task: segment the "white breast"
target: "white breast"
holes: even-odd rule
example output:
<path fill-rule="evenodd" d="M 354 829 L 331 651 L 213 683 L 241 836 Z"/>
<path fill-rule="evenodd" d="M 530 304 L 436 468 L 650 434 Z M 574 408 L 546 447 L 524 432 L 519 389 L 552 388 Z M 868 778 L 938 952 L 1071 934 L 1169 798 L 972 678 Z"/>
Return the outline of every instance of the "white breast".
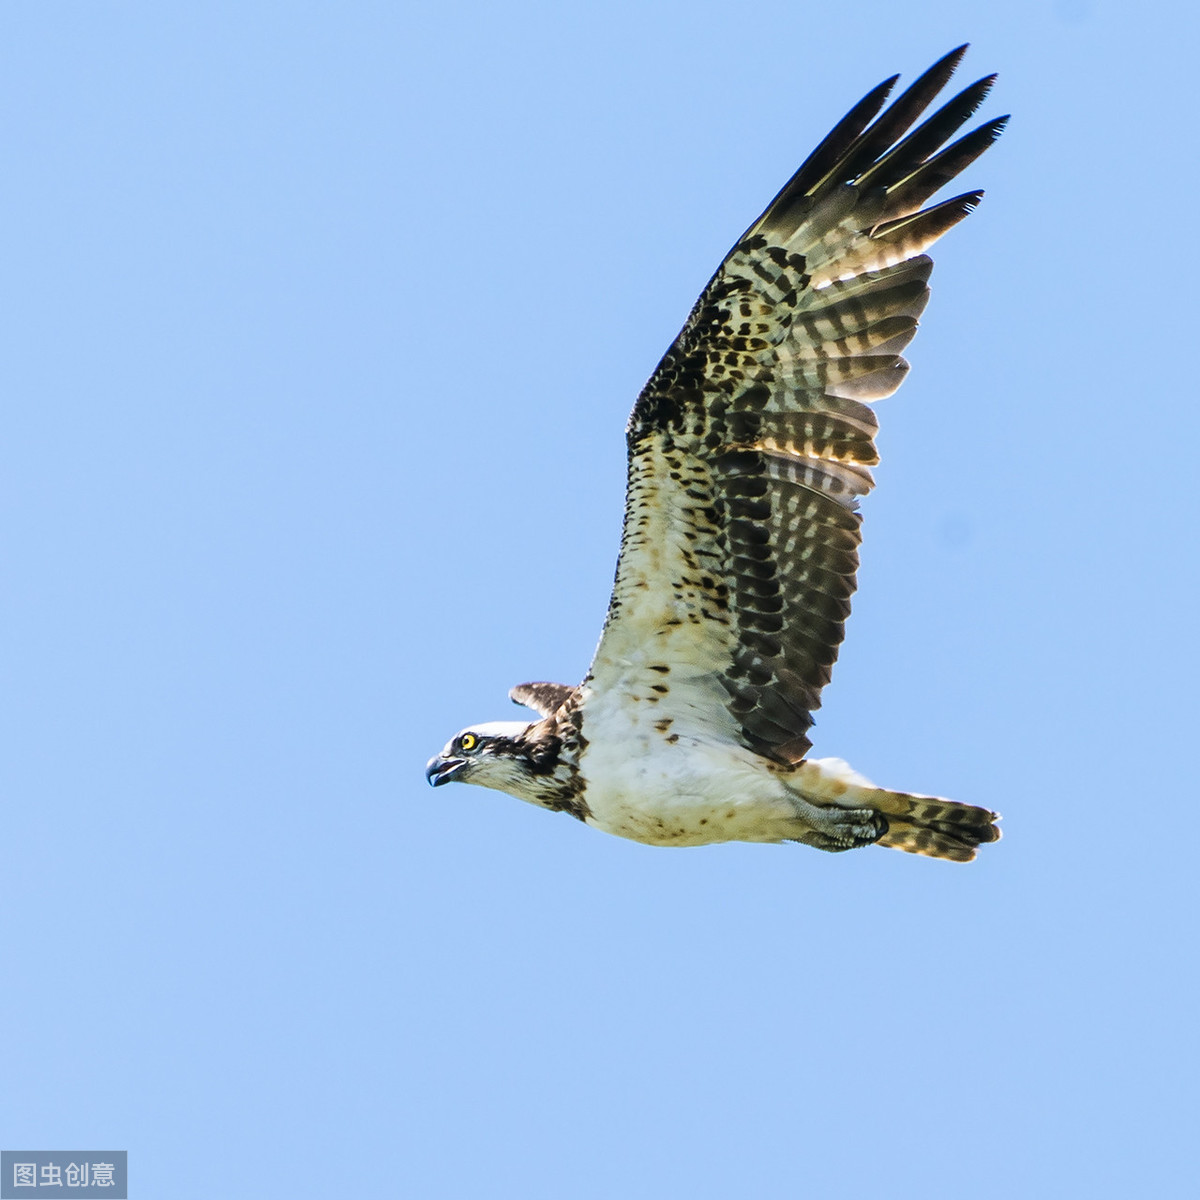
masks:
<path fill-rule="evenodd" d="M 770 763 L 742 747 L 714 736 L 703 719 L 703 707 L 695 708 L 672 689 L 669 703 L 656 704 L 644 698 L 590 695 L 584 700 L 583 729 L 587 744 L 580 761 L 590 816 L 588 823 L 611 834 L 653 844 L 687 846 L 734 840 L 776 842 L 795 835 L 795 807 Z"/>

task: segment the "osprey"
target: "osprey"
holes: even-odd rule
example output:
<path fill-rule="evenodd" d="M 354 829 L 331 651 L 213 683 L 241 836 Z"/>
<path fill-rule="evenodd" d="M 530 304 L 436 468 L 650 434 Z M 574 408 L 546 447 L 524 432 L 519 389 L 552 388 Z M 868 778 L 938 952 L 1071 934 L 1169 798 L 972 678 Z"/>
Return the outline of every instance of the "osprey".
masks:
<path fill-rule="evenodd" d="M 809 728 L 838 651 L 856 582 L 860 523 L 857 499 L 871 489 L 877 419 L 868 404 L 895 392 L 909 368 L 902 356 L 928 298 L 932 260 L 923 252 L 974 208 L 983 193 L 974 190 L 928 207 L 925 202 L 996 140 L 1008 118 L 996 119 L 945 145 L 987 96 L 995 77 L 981 78 L 913 128 L 963 57 L 965 45 L 947 54 L 883 111 L 896 76 L 876 87 L 837 124 L 725 258 L 635 404 L 627 429 L 628 483 L 623 535 L 613 594 L 593 663 L 579 687 L 546 682 L 519 684 L 509 695 L 541 717 L 538 721 L 475 724 L 454 737 L 426 767 L 429 783 L 467 782 L 494 788 L 616 835 L 659 846 L 795 841 L 833 852 L 873 844 L 956 861 L 970 861 L 978 845 L 998 839 L 997 813 L 947 800 L 878 788 L 838 759 L 809 759 Z"/>

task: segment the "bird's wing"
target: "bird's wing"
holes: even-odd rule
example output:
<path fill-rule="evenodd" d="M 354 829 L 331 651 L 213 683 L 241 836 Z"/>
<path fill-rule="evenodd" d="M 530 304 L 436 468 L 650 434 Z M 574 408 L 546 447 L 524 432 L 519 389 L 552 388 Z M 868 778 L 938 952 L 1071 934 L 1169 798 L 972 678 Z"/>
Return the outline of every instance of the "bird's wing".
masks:
<path fill-rule="evenodd" d="M 637 401 L 628 426 L 629 475 L 624 530 L 614 594 L 585 688 L 655 704 L 665 730 L 675 719 L 701 725 L 781 763 L 800 761 L 811 745 L 806 735 L 841 643 L 855 583 L 859 537 L 857 498 L 871 488 L 876 418 L 868 403 L 895 392 L 909 367 L 899 353 L 911 339 L 928 296 L 929 246 L 973 209 L 982 193 L 973 191 L 924 208 L 926 201 L 997 139 L 1006 119 L 994 120 L 946 145 L 988 95 L 994 76 L 973 83 L 918 126 L 918 118 L 947 81 L 967 47 L 961 47 L 938 62 L 880 114 L 895 77 L 872 91 L 835 127 L 726 257 Z"/>
<path fill-rule="evenodd" d="M 579 690 L 575 687 L 551 682 L 530 682 L 516 685 L 509 692 L 510 699 L 515 703 L 529 708 L 545 717 L 551 716 L 569 699 Z"/>

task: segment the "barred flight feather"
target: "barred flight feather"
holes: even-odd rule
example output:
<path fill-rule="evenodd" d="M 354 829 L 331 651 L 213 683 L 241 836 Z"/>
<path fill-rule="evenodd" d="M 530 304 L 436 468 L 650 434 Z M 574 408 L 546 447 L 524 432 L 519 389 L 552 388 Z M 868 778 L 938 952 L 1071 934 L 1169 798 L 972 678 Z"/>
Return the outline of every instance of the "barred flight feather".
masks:
<path fill-rule="evenodd" d="M 628 686 L 637 648 L 650 639 L 687 639 L 676 652 L 712 672 L 730 699 L 722 718 L 711 718 L 753 750 L 784 763 L 800 761 L 809 748 L 807 731 L 840 646 L 855 584 L 859 530 L 857 500 L 873 486 L 875 416 L 866 404 L 894 393 L 909 369 L 899 352 L 910 343 L 927 300 L 931 262 L 924 251 L 972 210 L 982 194 L 975 190 L 923 209 L 921 205 L 995 140 L 1004 121 L 992 121 L 946 146 L 984 100 L 994 81 L 990 75 L 964 89 L 923 121 L 920 116 L 947 81 L 966 48 L 946 55 L 884 109 L 893 79 L 872 90 L 829 134 L 728 254 L 636 403 L 629 424 L 629 494 L 625 535 L 610 614 L 587 682 L 597 688 Z M 644 600 L 669 579 L 674 625 L 652 629 L 664 610 Z M 722 621 L 692 619 L 713 610 L 723 613 Z"/>

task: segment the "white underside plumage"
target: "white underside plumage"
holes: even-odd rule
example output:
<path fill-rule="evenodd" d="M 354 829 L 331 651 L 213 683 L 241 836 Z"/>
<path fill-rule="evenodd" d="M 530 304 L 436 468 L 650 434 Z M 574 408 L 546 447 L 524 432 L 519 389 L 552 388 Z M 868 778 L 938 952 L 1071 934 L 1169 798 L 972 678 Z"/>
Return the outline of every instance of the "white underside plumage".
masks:
<path fill-rule="evenodd" d="M 578 765 L 586 784 L 587 824 L 610 834 L 660 846 L 693 846 L 730 841 L 779 842 L 798 839 L 815 830 L 825 832 L 845 822 L 843 809 L 870 806 L 869 796 L 878 790 L 839 759 L 810 760 L 793 767 L 776 764 L 731 741 L 714 739 L 703 718 L 713 707 L 687 703 L 686 692 L 676 681 L 671 693 L 672 720 L 667 732 L 657 728 L 663 710 L 652 703 L 608 694 L 586 696 L 583 707 L 588 743 Z M 690 723 L 689 711 L 699 719 Z"/>

